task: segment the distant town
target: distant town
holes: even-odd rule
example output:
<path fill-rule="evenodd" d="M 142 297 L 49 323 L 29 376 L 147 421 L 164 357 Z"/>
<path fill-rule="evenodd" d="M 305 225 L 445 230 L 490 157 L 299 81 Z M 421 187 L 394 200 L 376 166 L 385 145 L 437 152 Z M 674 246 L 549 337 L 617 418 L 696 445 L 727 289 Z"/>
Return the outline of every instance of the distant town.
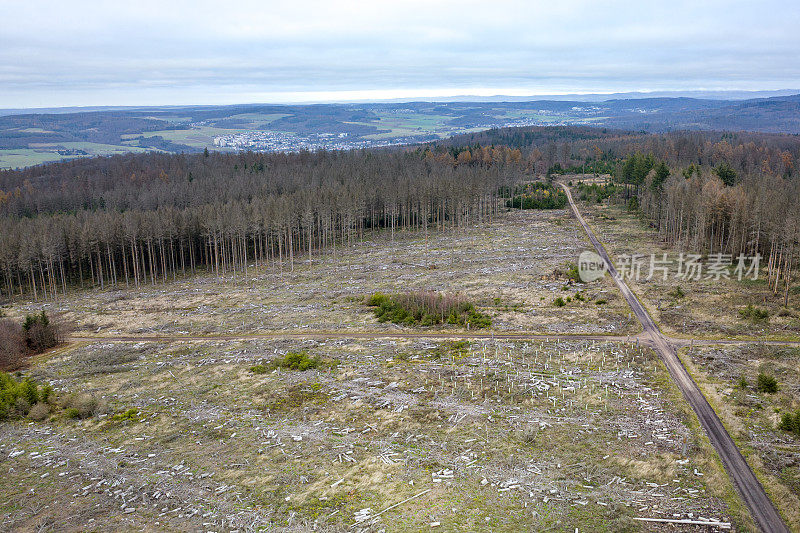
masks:
<path fill-rule="evenodd" d="M 460 133 L 462 128 L 455 128 L 440 135 L 425 130 L 417 135 L 374 139 L 350 134 L 346 132 L 326 132 L 305 134 L 290 132 L 257 130 L 231 133 L 216 136 L 212 139 L 214 146 L 222 149 L 243 150 L 266 152 L 289 152 L 325 150 L 343 150 L 392 146 L 431 141 L 448 135 Z M 538 126 L 543 124 L 542 119 L 534 116 L 500 121 L 496 119 L 480 123 L 470 124 L 469 127 L 476 129 L 488 129 L 506 127 Z M 562 121 L 550 121 L 549 125 L 562 125 L 573 124 L 577 121 L 573 118 L 566 118 Z M 586 108 L 574 107 L 573 111 L 598 113 L 599 108 Z M 206 126 L 206 122 L 190 124 L 192 128 Z M 544 110 L 539 110 L 539 114 L 554 113 Z"/>
<path fill-rule="evenodd" d="M 405 144 L 427 140 L 430 136 L 403 137 L 388 139 L 368 139 L 357 137 L 350 137 L 348 133 L 317 133 L 305 135 L 288 132 L 260 131 L 247 131 L 216 136 L 213 140 L 215 147 L 266 152 L 289 152 L 325 150 L 344 150 L 360 148 L 369 148 Z"/>

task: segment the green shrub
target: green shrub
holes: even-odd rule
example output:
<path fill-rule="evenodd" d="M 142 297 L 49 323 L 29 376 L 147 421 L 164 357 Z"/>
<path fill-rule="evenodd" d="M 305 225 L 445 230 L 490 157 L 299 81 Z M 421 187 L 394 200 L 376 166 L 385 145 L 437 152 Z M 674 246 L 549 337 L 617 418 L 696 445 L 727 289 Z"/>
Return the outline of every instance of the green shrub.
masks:
<path fill-rule="evenodd" d="M 50 385 L 39 386 L 36 382 L 29 378 L 19 380 L 7 373 L 0 372 L 0 420 L 20 418 L 26 416 L 32 420 L 39 421 L 46 419 L 50 413 L 63 407 L 65 416 L 69 418 L 86 418 L 105 409 L 105 404 L 100 400 L 89 394 L 71 394 L 62 398 L 56 398 Z"/>
<path fill-rule="evenodd" d="M 420 291 L 388 296 L 381 293 L 374 294 L 366 300 L 366 304 L 377 309 L 373 312 L 380 322 L 390 322 L 407 325 L 432 326 L 438 324 L 445 323 L 473 328 L 483 328 L 491 326 L 491 318 L 477 311 L 473 304 L 456 295 L 444 295 L 429 291 Z"/>
<path fill-rule="evenodd" d="M 110 419 L 114 422 L 136 422 L 140 420 L 139 414 L 139 410 L 136 408 L 131 408 L 124 411 L 119 412 L 112 415 Z"/>
<path fill-rule="evenodd" d="M 776 393 L 778 390 L 778 384 L 776 379 L 772 376 L 763 373 L 759 373 L 757 380 L 757 388 L 760 392 L 769 393 Z"/>
<path fill-rule="evenodd" d="M 589 202 L 600 203 L 605 199 L 618 194 L 622 190 L 622 186 L 611 184 L 601 185 L 593 183 L 589 184 L 579 183 L 577 187 L 578 191 L 578 195 L 581 200 Z M 612 174 L 615 171 L 611 170 Z"/>
<path fill-rule="evenodd" d="M 266 374 L 269 370 L 269 369 L 266 365 L 262 364 L 257 364 L 255 365 L 250 367 L 250 372 L 257 374 Z"/>
<path fill-rule="evenodd" d="M 677 299 L 681 299 L 685 297 L 685 293 L 681 288 L 680 286 L 676 286 L 673 290 L 668 293 L 668 295 L 672 297 L 677 300 Z"/>
<path fill-rule="evenodd" d="M 578 266 L 569 262 L 566 274 L 569 279 L 575 282 L 580 283 L 584 283 L 580 277 Z"/>
<path fill-rule="evenodd" d="M 566 304 L 565 300 L 561 297 L 557 297 L 553 302 L 556 307 L 562 307 L 566 305 Z"/>
<path fill-rule="evenodd" d="M 47 402 L 51 394 L 51 388 L 47 386 L 40 388 L 35 382 L 28 378 L 19 381 L 9 374 L 0 371 L 0 419 L 9 418 L 17 418 L 27 416 L 32 406 L 41 403 Z"/>
<path fill-rule="evenodd" d="M 749 303 L 744 309 L 739 310 L 740 318 L 751 319 L 755 321 L 766 320 L 769 316 L 769 311 L 756 307 Z"/>
<path fill-rule="evenodd" d="M 793 414 L 788 412 L 783 414 L 779 423 L 778 428 L 780 429 L 794 434 L 800 436 L 800 409 Z"/>
<path fill-rule="evenodd" d="M 389 296 L 381 293 L 375 293 L 367 299 L 367 306 L 373 306 L 378 307 L 389 301 Z"/>
<path fill-rule="evenodd" d="M 597 305 L 603 305 L 607 304 L 607 300 L 605 299 L 599 299 L 595 301 L 596 306 Z"/>
<path fill-rule="evenodd" d="M 288 352 L 281 361 L 277 364 L 282 368 L 293 370 L 303 371 L 317 368 L 320 363 L 319 359 L 310 357 L 306 352 Z"/>
<path fill-rule="evenodd" d="M 738 387 L 742 389 L 745 389 L 749 386 L 748 382 L 744 376 L 741 376 L 738 382 Z"/>
<path fill-rule="evenodd" d="M 279 368 L 298 371 L 304 371 L 320 367 L 324 363 L 319 357 L 311 357 L 308 353 L 304 352 L 289 352 L 284 356 L 276 359 L 267 364 L 261 363 L 251 366 L 250 371 L 255 374 L 265 374 Z"/>

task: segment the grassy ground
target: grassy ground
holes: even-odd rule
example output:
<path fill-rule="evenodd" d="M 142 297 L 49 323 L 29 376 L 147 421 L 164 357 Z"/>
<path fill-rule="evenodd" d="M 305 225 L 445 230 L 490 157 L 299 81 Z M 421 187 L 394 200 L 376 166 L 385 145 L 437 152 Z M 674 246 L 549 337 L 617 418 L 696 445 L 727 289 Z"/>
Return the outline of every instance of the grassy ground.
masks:
<path fill-rule="evenodd" d="M 702 336 L 714 338 L 763 337 L 792 340 L 800 340 L 800 296 L 791 296 L 788 310 L 783 308 L 783 298 L 773 295 L 764 281 L 766 270 L 762 267 L 759 280 L 737 280 L 733 274 L 730 279 L 675 280 L 677 265 L 671 266 L 668 280 L 663 280 L 661 271 L 657 271 L 651 280 L 647 280 L 651 253 L 660 259 L 666 252 L 670 260 L 677 261 L 680 250 L 661 244 L 657 234 L 636 216 L 617 205 L 591 205 L 580 203 L 587 219 L 617 265 L 621 255 L 643 254 L 646 258 L 640 279 L 627 280 L 629 285 L 639 297 L 665 333 L 677 336 Z M 746 308 L 749 303 L 770 313 L 767 320 L 757 320 L 742 318 L 739 311 Z M 684 295 L 676 292 L 678 286 Z"/>

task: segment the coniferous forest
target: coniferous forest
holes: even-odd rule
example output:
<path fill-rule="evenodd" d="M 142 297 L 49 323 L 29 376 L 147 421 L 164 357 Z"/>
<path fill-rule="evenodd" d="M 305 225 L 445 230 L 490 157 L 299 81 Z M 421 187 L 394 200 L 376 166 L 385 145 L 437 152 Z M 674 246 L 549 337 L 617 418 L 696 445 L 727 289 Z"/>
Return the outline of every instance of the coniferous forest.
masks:
<path fill-rule="evenodd" d="M 337 243 L 349 243 L 380 227 L 391 232 L 413 228 L 434 231 L 492 219 L 500 204 L 496 196 L 502 185 L 520 180 L 523 169 L 519 150 L 496 148 L 482 164 L 455 164 L 450 154 L 415 151 L 367 151 L 266 154 L 257 153 L 172 155 L 156 154 L 130 155 L 66 162 L 0 173 L 0 289 L 5 297 L 28 294 L 35 299 L 56 297 L 72 287 L 154 284 L 205 269 L 219 275 L 247 270 L 250 265 L 267 264 L 292 269 L 298 253 L 313 261 L 316 251 Z"/>

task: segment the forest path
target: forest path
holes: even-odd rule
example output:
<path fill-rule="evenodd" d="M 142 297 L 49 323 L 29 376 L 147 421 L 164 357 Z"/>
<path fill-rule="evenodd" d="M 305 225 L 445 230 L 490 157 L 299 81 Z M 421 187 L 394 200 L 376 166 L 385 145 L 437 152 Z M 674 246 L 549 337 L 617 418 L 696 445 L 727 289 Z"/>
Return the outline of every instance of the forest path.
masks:
<path fill-rule="evenodd" d="M 581 215 L 567 186 L 562 184 L 574 214 L 586 232 L 596 251 L 604 260 L 608 270 L 633 312 L 639 320 L 644 330 L 641 338 L 657 352 L 667 367 L 670 374 L 695 412 L 701 424 L 718 454 L 734 485 L 748 507 L 754 519 L 763 532 L 788 532 L 789 530 L 780 515 L 714 410 L 710 405 L 691 376 L 678 357 L 675 343 L 663 335 L 643 306 L 617 272 L 604 247 Z"/>

